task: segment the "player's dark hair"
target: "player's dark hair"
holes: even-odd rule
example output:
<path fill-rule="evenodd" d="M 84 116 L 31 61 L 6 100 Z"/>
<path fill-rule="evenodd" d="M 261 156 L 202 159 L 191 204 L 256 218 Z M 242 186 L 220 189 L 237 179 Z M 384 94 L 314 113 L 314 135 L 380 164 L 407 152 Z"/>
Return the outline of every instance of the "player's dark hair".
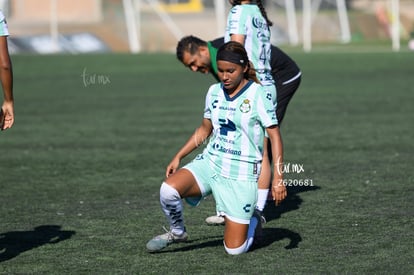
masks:
<path fill-rule="evenodd" d="M 251 3 L 256 3 L 259 8 L 262 15 L 265 19 L 269 27 L 273 26 L 273 22 L 269 20 L 269 19 L 262 0 L 252 0 Z M 231 0 L 231 2 L 232 6 L 241 5 L 241 0 Z"/>
<path fill-rule="evenodd" d="M 238 42 L 233 41 L 229 41 L 220 47 L 217 52 L 217 60 L 223 60 L 231 62 L 248 68 L 248 69 L 244 75 L 245 79 L 252 80 L 255 82 L 261 84 L 257 77 L 256 72 L 252 64 L 248 59 L 248 55 L 243 45 Z M 237 56 L 240 58 L 233 58 Z M 236 61 L 230 61 L 234 59 Z"/>
<path fill-rule="evenodd" d="M 207 42 L 197 37 L 190 35 L 182 38 L 178 43 L 176 49 L 176 56 L 179 61 L 183 62 L 183 56 L 184 52 L 187 52 L 192 55 L 196 54 L 200 46 L 207 46 Z"/>

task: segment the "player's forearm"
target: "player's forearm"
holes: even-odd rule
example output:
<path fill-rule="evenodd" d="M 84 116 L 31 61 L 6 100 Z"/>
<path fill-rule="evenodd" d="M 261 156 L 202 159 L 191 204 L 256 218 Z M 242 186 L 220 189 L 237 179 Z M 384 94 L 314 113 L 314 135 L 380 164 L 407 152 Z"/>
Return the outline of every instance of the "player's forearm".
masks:
<path fill-rule="evenodd" d="M 198 128 L 197 128 L 193 134 L 188 140 L 185 144 L 178 152 L 175 156 L 177 158 L 181 160 L 182 159 L 189 154 L 203 143 L 208 136 L 210 135 L 211 131 L 202 126 Z"/>
<path fill-rule="evenodd" d="M 272 196 L 274 200 L 276 205 L 280 204 L 287 196 L 287 190 L 283 183 L 283 147 L 279 129 L 280 128 L 276 127 L 271 129 L 268 132 L 271 143 L 272 153 L 274 157 L 273 159 L 274 169 L 272 184 Z"/>
<path fill-rule="evenodd" d="M 245 44 L 245 40 L 246 36 L 242 34 L 231 34 L 231 41 L 234 41 L 239 43 L 243 45 Z"/>
<path fill-rule="evenodd" d="M 181 160 L 193 151 L 193 150 L 198 147 L 194 145 L 193 138 L 194 134 L 185 144 L 176 154 L 174 158 L 179 158 L 177 159 Z"/>
<path fill-rule="evenodd" d="M 269 130 L 268 132 L 271 144 L 271 148 L 272 152 L 274 169 L 274 178 L 275 180 L 279 180 L 283 179 L 283 150 L 283 146 L 281 137 L 280 132 L 278 127 Z"/>
<path fill-rule="evenodd" d="M 1 80 L 4 97 L 4 101 L 9 102 L 13 102 L 14 99 L 13 94 L 13 79 L 12 70 L 11 66 L 10 68 L 1 67 L 0 72 L 0 80 Z"/>
<path fill-rule="evenodd" d="M 13 80 L 12 63 L 9 55 L 7 41 L 7 37 L 1 35 L 0 40 L 0 78 L 2 86 L 4 96 L 4 100 L 8 102 L 13 102 Z"/>

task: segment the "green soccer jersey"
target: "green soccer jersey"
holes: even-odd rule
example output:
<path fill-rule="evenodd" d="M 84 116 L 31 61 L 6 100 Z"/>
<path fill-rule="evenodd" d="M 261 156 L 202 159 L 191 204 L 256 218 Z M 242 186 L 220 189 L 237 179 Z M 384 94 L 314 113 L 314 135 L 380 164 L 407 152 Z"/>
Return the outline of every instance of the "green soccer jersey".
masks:
<path fill-rule="evenodd" d="M 260 10 L 256 4 L 243 4 L 234 6 L 230 11 L 227 18 L 227 24 L 225 34 L 225 42 L 231 41 L 231 34 L 240 34 L 245 36 L 245 41 L 244 46 L 248 54 L 249 59 L 253 64 L 254 67 L 257 72 L 257 76 L 263 86 L 267 86 L 274 85 L 274 80 L 271 74 L 270 57 L 271 59 L 271 43 L 270 39 L 271 35 L 269 27 L 265 19 L 261 14 Z"/>
<path fill-rule="evenodd" d="M 211 43 L 212 42 L 207 42 L 207 45 L 210 55 L 211 64 L 212 68 L 212 72 L 211 72 L 218 81 L 219 81 L 218 75 L 218 71 L 216 59 L 217 55 L 218 49 L 214 47 Z"/>
<path fill-rule="evenodd" d="M 236 95 L 231 99 L 223 89 L 222 84 L 218 83 L 211 86 L 207 94 L 205 104 L 204 117 L 211 120 L 213 127 L 213 132 L 203 155 L 209 157 L 212 164 L 219 174 L 225 177 L 243 180 L 257 180 L 260 170 L 263 151 L 263 143 L 265 128 L 278 124 L 270 93 L 266 93 L 262 86 L 251 81 Z"/>

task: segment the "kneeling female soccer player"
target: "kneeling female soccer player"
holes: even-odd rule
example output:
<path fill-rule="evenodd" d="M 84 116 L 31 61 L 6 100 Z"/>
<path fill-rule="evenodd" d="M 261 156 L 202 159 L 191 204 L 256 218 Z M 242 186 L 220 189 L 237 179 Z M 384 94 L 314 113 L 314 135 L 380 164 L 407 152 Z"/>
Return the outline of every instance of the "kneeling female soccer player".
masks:
<path fill-rule="evenodd" d="M 147 249 L 151 252 L 156 252 L 173 243 L 186 241 L 188 237 L 184 224 L 183 213 L 183 197 L 192 205 L 197 205 L 202 198 L 212 193 L 215 199 L 217 212 L 225 217 L 224 246 L 227 253 L 235 255 L 248 251 L 254 239 L 254 234 L 260 218 L 254 214 L 258 188 L 257 182 L 261 167 L 264 137 L 266 131 L 272 146 L 271 150 L 277 165 L 282 165 L 282 144 L 271 94 L 266 92 L 259 83 L 243 46 L 237 42 L 228 42 L 219 48 L 217 55 L 218 75 L 221 82 L 213 85 L 209 89 L 205 101 L 204 116 L 200 126 L 173 158 L 166 170 L 166 178 L 160 189 L 160 200 L 162 209 L 170 223 L 169 232 L 155 237 L 147 243 Z M 281 193 L 278 187 L 283 181 L 282 169 L 275 167 L 272 185 L 276 188 L 271 192 L 275 199 L 282 200 L 286 197 L 286 188 Z M 206 140 L 211 137 L 203 152 L 191 162 L 180 169 L 180 161 Z"/>

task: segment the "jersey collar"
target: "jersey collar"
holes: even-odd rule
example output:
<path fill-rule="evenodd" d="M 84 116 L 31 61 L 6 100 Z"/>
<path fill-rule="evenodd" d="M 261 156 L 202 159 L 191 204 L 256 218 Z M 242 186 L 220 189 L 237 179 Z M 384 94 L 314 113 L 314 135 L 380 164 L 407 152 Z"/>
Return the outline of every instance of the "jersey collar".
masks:
<path fill-rule="evenodd" d="M 220 85 L 227 101 L 233 101 L 235 100 L 243 94 L 254 82 L 251 80 L 249 80 L 247 84 L 243 87 L 242 88 L 234 97 L 230 97 L 225 91 L 226 89 L 224 88 L 222 82 Z"/>

